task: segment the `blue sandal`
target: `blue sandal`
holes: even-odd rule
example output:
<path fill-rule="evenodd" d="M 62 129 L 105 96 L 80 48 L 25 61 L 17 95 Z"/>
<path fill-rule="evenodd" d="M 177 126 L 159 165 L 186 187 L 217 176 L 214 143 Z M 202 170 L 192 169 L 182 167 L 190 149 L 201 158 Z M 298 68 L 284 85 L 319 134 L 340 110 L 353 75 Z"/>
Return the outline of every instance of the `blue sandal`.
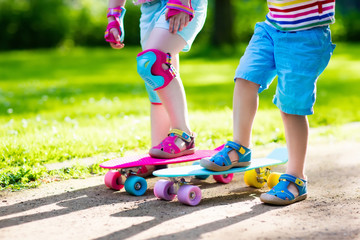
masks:
<path fill-rule="evenodd" d="M 303 179 L 297 178 L 291 175 L 287 174 L 282 174 L 279 179 L 279 183 L 268 192 L 266 193 L 261 194 L 260 199 L 262 202 L 275 205 L 287 205 L 306 199 L 307 195 L 307 181 Z M 294 183 L 297 188 L 299 192 L 299 196 L 295 197 L 288 189 L 288 187 L 290 183 Z"/>
<path fill-rule="evenodd" d="M 214 171 L 225 171 L 231 168 L 236 167 L 245 167 L 250 165 L 251 155 L 251 150 L 236 143 L 231 141 L 228 141 L 222 150 L 210 158 L 205 158 L 201 159 L 200 164 L 203 167 L 209 170 Z M 229 159 L 228 153 L 233 150 L 235 150 L 238 155 L 239 159 L 237 162 L 231 162 L 230 157 Z"/>

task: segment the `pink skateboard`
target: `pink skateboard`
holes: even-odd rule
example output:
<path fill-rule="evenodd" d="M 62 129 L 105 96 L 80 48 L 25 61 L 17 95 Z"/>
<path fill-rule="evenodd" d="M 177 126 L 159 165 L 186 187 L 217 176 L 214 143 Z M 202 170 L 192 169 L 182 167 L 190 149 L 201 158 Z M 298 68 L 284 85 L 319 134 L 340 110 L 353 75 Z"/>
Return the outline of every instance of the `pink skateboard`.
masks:
<path fill-rule="evenodd" d="M 146 192 L 147 188 L 147 183 L 145 179 L 136 175 L 146 173 L 146 166 L 151 165 L 163 165 L 179 163 L 198 160 L 202 158 L 211 156 L 213 155 L 222 149 L 224 145 L 223 146 L 218 147 L 213 150 L 198 150 L 193 154 L 179 157 L 171 159 L 164 159 L 152 158 L 150 155 L 146 154 L 129 156 L 116 158 L 105 162 L 99 165 L 100 167 L 109 169 L 111 170 L 106 173 L 104 181 L 106 186 L 110 188 L 115 190 L 119 190 L 125 187 L 126 192 L 136 196 L 141 196 Z"/>

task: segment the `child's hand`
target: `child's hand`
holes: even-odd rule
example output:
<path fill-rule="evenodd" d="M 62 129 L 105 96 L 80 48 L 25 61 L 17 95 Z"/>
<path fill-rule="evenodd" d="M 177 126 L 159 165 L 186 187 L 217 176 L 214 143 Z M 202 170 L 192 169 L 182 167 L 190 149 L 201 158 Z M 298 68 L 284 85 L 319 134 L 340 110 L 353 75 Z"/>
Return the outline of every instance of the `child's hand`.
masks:
<path fill-rule="evenodd" d="M 121 44 L 119 32 L 116 28 L 111 28 L 110 31 L 110 35 L 111 33 L 114 37 L 116 41 L 117 42 L 110 42 L 110 46 L 114 49 L 120 49 L 124 47 L 125 46 L 122 42 Z"/>
<path fill-rule="evenodd" d="M 165 17 L 169 22 L 169 32 L 176 34 L 178 30 L 179 31 L 182 31 L 189 23 L 193 18 L 194 16 L 194 10 L 191 6 L 191 0 L 169 0 L 167 3 L 166 7 L 167 9 Z"/>
<path fill-rule="evenodd" d="M 169 32 L 176 34 L 178 32 L 176 31 L 181 31 L 187 26 L 190 21 L 190 19 L 189 14 L 188 14 L 184 12 L 181 12 L 177 14 L 170 17 L 169 20 Z M 169 10 L 167 10 L 166 15 L 166 19 L 168 19 L 168 14 Z"/>
<path fill-rule="evenodd" d="M 107 26 L 104 37 L 107 42 L 109 42 L 111 47 L 115 49 L 120 49 L 124 47 L 124 34 L 125 36 L 123 23 L 124 21 L 124 16 L 126 11 L 124 7 L 119 6 L 114 8 L 109 8 L 107 12 L 108 25 Z"/>

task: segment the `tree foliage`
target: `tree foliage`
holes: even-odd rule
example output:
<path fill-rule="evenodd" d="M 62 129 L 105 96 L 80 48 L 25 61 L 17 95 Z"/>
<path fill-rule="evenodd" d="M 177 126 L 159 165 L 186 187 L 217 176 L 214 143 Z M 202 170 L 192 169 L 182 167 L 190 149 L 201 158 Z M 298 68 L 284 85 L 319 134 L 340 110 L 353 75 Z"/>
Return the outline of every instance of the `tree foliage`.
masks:
<path fill-rule="evenodd" d="M 92 45 L 106 45 L 103 36 L 107 21 L 106 16 L 107 1 L 88 0 L 0 0 L 0 50 L 35 48 L 42 48 L 79 45 L 87 46 Z M 240 42 L 247 42 L 251 37 L 255 23 L 264 20 L 267 9 L 266 0 L 209 0 L 207 21 L 196 41 L 214 45 L 233 44 Z M 356 0 L 342 0 L 337 2 L 336 23 L 332 27 L 334 40 L 346 41 L 360 41 L 360 2 Z M 127 13 L 125 17 L 125 29 L 126 37 L 124 42 L 128 45 L 139 45 L 139 23 L 140 11 L 138 6 L 134 6 L 129 0 L 127 4 Z"/>

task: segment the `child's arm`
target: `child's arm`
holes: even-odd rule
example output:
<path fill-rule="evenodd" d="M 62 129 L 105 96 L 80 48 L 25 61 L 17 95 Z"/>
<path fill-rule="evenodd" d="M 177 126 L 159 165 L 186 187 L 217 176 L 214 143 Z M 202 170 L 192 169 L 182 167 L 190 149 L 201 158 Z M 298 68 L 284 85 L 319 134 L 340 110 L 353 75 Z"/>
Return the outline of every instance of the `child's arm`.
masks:
<path fill-rule="evenodd" d="M 108 5 L 109 9 L 108 10 L 107 16 L 108 20 L 108 25 L 105 34 L 105 39 L 110 43 L 111 47 L 115 48 L 116 49 L 120 49 L 124 47 L 123 41 L 124 37 L 123 19 L 124 13 L 125 15 L 125 10 L 124 5 L 125 7 L 126 0 L 109 0 Z"/>
<path fill-rule="evenodd" d="M 124 7 L 126 2 L 126 0 L 109 0 L 108 5 L 109 8 L 114 8 L 119 6 Z"/>
<path fill-rule="evenodd" d="M 166 13 L 166 17 L 169 21 L 169 31 L 174 34 L 178 31 L 182 31 L 184 27 L 186 27 L 190 21 L 191 21 L 194 16 L 194 11 L 191 6 L 191 0 L 169 0 L 167 4 L 168 9 Z"/>

